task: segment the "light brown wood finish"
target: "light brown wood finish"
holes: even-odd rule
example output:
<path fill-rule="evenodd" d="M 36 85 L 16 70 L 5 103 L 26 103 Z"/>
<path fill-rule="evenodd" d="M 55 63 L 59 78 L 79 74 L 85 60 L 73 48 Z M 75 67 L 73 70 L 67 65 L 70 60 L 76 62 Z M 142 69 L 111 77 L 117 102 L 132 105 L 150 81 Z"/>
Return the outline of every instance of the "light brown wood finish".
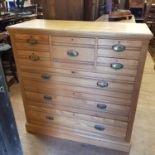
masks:
<path fill-rule="evenodd" d="M 30 123 L 36 122 L 41 124 L 45 124 L 46 126 L 50 126 L 55 125 L 60 126 L 61 123 L 61 127 L 72 128 L 76 130 L 76 129 L 87 132 L 88 131 L 90 135 L 92 134 L 102 137 L 102 135 L 109 135 L 115 137 L 124 138 L 126 133 L 126 128 L 124 127 L 119 127 L 119 123 L 118 122 L 110 123 L 110 125 L 106 125 L 109 123 L 108 120 L 103 121 L 97 120 L 95 118 L 95 122 L 93 122 L 93 117 L 91 117 L 91 121 L 89 120 L 85 120 L 81 118 L 76 117 L 76 114 L 70 113 L 69 112 L 65 113 L 64 111 L 56 111 L 48 113 L 46 112 L 41 112 L 29 109 L 28 111 L 28 115 L 30 120 Z M 99 125 L 104 128 L 102 131 L 95 129 L 95 125 Z M 122 125 L 121 123 L 120 126 Z"/>
<path fill-rule="evenodd" d="M 82 108 L 88 110 L 95 111 L 99 113 L 99 112 L 104 114 L 104 112 L 114 113 L 116 114 L 125 115 L 127 116 L 130 109 L 130 107 L 128 106 L 119 105 L 111 104 L 105 102 L 101 102 L 93 101 L 82 99 L 70 97 L 62 96 L 53 94 L 55 93 L 47 94 L 49 93 L 44 94 L 32 92 L 27 91 L 29 92 L 25 92 L 26 97 L 28 101 L 29 102 L 35 105 L 39 104 L 40 105 L 43 107 L 46 106 L 48 107 L 53 106 L 56 108 L 58 106 L 59 108 L 59 105 L 76 108 Z M 102 104 L 106 106 L 106 108 L 104 109 L 100 109 L 98 106 L 98 104 Z"/>
<path fill-rule="evenodd" d="M 96 80 L 80 78 L 76 78 L 61 76 L 54 75 L 46 73 L 36 74 L 32 73 L 28 73 L 22 72 L 23 81 L 26 80 L 42 82 L 45 84 L 53 85 L 56 84 L 65 84 L 73 86 L 78 86 L 82 87 L 91 88 L 97 89 L 102 91 L 103 90 L 109 90 L 119 92 L 124 92 L 131 93 L 133 90 L 133 84 L 131 83 L 128 84 L 119 82 L 115 83 L 116 82 L 111 81 L 111 79 L 104 79 L 104 78 Z M 101 88 L 103 87 L 98 86 L 98 82 L 103 82 L 108 84 L 108 86 Z M 48 77 L 48 79 L 45 78 Z"/>
<path fill-rule="evenodd" d="M 57 21 L 36 20 L 29 22 L 25 22 L 25 24 L 18 24 L 7 29 L 10 32 L 21 85 L 24 103 L 27 119 L 27 131 L 56 136 L 105 147 L 125 151 L 129 151 L 130 145 L 130 140 L 139 91 L 142 74 L 148 43 L 152 36 L 145 24 L 117 23 L 78 22 L 64 21 Z M 123 51 L 117 53 L 113 48 L 114 44 L 120 46 L 120 44 L 124 46 Z M 123 68 L 114 69 L 111 65 L 114 63 L 121 63 Z M 80 53 L 73 51 L 68 55 L 68 50 L 73 48 Z M 102 103 L 102 105 L 98 105 L 101 111 L 97 110 L 97 103 Z M 56 119 L 53 120 L 53 114 Z M 103 125 L 107 126 L 105 130 Z M 110 53 L 105 50 L 109 49 Z M 106 109 L 105 112 L 101 110 Z M 44 105 L 48 103 L 49 105 Z"/>
<path fill-rule="evenodd" d="M 78 61 L 87 62 L 94 63 L 94 49 L 92 48 L 83 48 L 68 46 L 63 46 L 59 45 L 57 46 L 53 46 L 51 53 L 52 53 L 52 58 L 55 59 L 59 59 L 63 61 L 64 60 L 75 62 L 80 62 Z M 68 54 L 66 53 L 70 51 L 74 51 L 78 53 L 78 56 L 77 57 L 73 57 L 68 55 Z"/>

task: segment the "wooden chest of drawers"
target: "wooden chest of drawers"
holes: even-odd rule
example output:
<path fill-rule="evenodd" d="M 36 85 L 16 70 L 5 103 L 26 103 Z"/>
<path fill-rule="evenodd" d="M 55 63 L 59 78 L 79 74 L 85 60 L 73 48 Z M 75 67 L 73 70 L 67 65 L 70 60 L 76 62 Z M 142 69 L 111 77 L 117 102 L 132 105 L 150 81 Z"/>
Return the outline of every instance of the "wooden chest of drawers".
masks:
<path fill-rule="evenodd" d="M 27 120 L 26 127 L 29 132 L 39 133 L 72 140 L 124 151 L 129 151 L 130 147 L 130 141 L 133 124 L 141 81 L 148 43 L 152 36 L 151 33 L 145 24 L 135 24 L 84 22 L 34 20 L 33 20 L 28 22 L 8 27 L 8 30 L 11 36 L 15 58 L 18 70 L 26 115 Z"/>

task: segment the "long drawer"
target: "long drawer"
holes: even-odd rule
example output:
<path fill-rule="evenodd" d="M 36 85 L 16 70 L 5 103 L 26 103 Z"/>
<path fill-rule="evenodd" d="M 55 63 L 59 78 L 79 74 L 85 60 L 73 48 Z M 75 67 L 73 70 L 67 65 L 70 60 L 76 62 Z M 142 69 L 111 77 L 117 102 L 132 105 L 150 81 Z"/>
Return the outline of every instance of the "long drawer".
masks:
<path fill-rule="evenodd" d="M 116 121 L 108 119 L 101 118 L 85 115 L 74 113 L 69 112 L 65 111 L 53 110 L 48 111 L 50 112 L 45 112 L 34 110 L 33 110 L 29 108 L 28 112 L 28 116 L 30 123 L 36 122 L 39 123 L 46 124 L 47 126 L 58 125 L 74 129 L 78 129 L 89 133 L 90 132 L 95 135 L 100 135 L 101 137 L 104 135 L 109 135 L 111 136 L 125 138 L 126 134 L 127 124 L 126 122 Z"/>
<path fill-rule="evenodd" d="M 68 68 L 65 69 L 61 68 L 56 68 L 52 67 L 48 68 L 34 67 L 34 65 L 32 69 L 32 67 L 27 65 L 28 66 L 21 66 L 21 70 L 22 72 L 39 73 L 47 73 L 47 72 L 51 74 L 56 74 L 61 76 L 65 76 L 81 78 L 90 79 L 101 79 L 105 78 L 106 79 L 110 79 L 114 81 L 123 82 L 127 82 L 127 83 L 131 82 L 135 82 L 135 76 L 116 75 L 95 72 L 95 70 L 91 72 L 91 71 L 87 69 L 87 71 L 75 69 L 76 68 L 70 68 L 72 69 Z"/>
<path fill-rule="evenodd" d="M 48 73 L 43 73 L 37 74 L 39 73 L 22 72 L 21 75 L 22 73 L 23 80 L 26 79 L 38 81 L 51 85 L 55 84 L 56 83 L 61 84 L 65 84 L 75 86 L 79 86 L 88 88 L 92 88 L 97 89 L 101 91 L 103 90 L 107 90 L 117 92 L 121 92 L 132 93 L 134 86 L 134 84 L 133 83 L 129 83 L 113 82 L 112 80 L 108 79 L 99 79 L 95 80 L 93 79 L 77 78 L 64 76 L 60 76 Z"/>
<path fill-rule="evenodd" d="M 52 92 L 49 94 L 43 93 L 45 94 L 32 92 L 29 91 L 25 91 L 26 99 L 27 99 L 32 103 L 37 106 L 41 106 L 40 105 L 49 107 L 51 106 L 55 108 L 56 108 L 62 105 L 66 107 L 66 110 L 69 106 L 70 107 L 77 109 L 84 109 L 92 111 L 94 111 L 97 113 L 109 113 L 121 115 L 128 116 L 130 107 L 128 106 L 120 105 L 116 105 L 104 102 L 100 102 L 87 100 L 83 99 L 70 97 L 66 96 L 56 95 L 53 93 Z"/>

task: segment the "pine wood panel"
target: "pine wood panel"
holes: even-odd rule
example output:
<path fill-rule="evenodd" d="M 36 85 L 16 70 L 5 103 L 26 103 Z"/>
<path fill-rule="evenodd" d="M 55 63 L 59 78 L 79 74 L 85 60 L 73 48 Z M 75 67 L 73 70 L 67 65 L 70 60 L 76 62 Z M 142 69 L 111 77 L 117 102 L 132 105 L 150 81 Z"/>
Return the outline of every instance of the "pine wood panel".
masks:
<path fill-rule="evenodd" d="M 47 35 L 31 34 L 28 34 L 16 33 L 14 38 L 16 39 L 14 40 L 25 42 L 29 39 L 34 39 L 38 41 L 38 43 L 49 43 L 49 36 Z"/>
<path fill-rule="evenodd" d="M 95 49 L 91 48 L 83 48 L 79 47 L 67 46 L 62 46 L 58 45 L 60 46 L 53 46 L 52 49 L 51 54 L 52 52 L 52 58 L 55 59 L 61 59 L 62 61 L 64 60 L 75 62 L 79 61 L 86 62 L 91 62 L 93 63 L 94 61 Z M 78 54 L 79 55 L 75 57 L 71 56 L 68 55 L 67 52 L 72 51 L 73 51 L 73 50 L 77 52 Z"/>
<path fill-rule="evenodd" d="M 40 51 L 30 50 L 17 50 L 17 56 L 20 60 L 20 58 L 25 59 L 29 59 L 29 55 L 30 56 L 33 54 L 39 56 L 39 58 L 44 59 L 51 60 L 49 59 L 50 57 L 50 53 L 48 51 L 44 51 L 38 50 Z"/>
<path fill-rule="evenodd" d="M 138 65 L 138 61 L 136 60 L 121 59 L 113 58 L 99 57 L 97 57 L 97 64 L 99 65 L 103 65 L 108 67 L 109 66 L 110 67 L 112 63 L 119 63 L 123 64 L 123 69 L 127 69 L 127 68 L 131 69 L 135 69 L 136 70 Z"/>
<path fill-rule="evenodd" d="M 31 101 L 34 101 L 35 106 L 37 104 L 44 106 L 54 106 L 56 108 L 57 105 L 64 106 L 73 107 L 79 109 L 83 108 L 84 109 L 94 111 L 101 113 L 105 113 L 106 112 L 114 114 L 123 115 L 127 116 L 129 112 L 130 107 L 129 106 L 117 105 L 104 102 L 100 102 L 88 100 L 81 99 L 77 98 L 73 98 L 59 95 L 45 93 L 44 94 L 32 92 L 27 91 L 29 92 L 25 92 L 26 98 Z M 98 104 L 102 104 L 106 106 L 106 108 L 104 109 L 98 107 Z M 38 103 L 40 102 L 41 104 Z"/>
<path fill-rule="evenodd" d="M 114 74 L 98 73 L 94 71 L 92 71 L 92 72 L 88 70 L 88 67 L 86 71 L 82 70 L 75 69 L 77 70 L 74 69 L 76 68 L 67 68 L 67 70 L 64 66 L 64 68 L 53 68 L 55 67 L 48 68 L 44 69 L 46 68 L 36 67 L 31 68 L 31 67 L 27 65 L 28 66 L 21 66 L 21 71 L 25 72 L 42 73 L 48 72 L 50 74 L 55 74 L 60 75 L 73 77 L 82 78 L 82 77 L 88 79 L 101 79 L 105 78 L 106 79 L 110 79 L 114 81 L 129 82 L 127 83 L 133 82 L 135 81 L 135 77 L 133 76 L 126 76 Z"/>
<path fill-rule="evenodd" d="M 133 48 L 131 49 L 136 48 L 140 48 L 141 47 L 143 42 L 142 41 L 138 41 L 134 40 L 136 41 L 128 40 L 129 41 L 121 40 L 114 40 L 102 39 L 98 39 L 98 45 L 101 46 L 101 45 L 104 46 L 111 46 L 112 47 L 114 45 L 119 43 L 123 45 L 128 49 Z"/>
<path fill-rule="evenodd" d="M 98 55 L 98 57 L 107 57 L 120 58 L 125 59 L 138 60 L 140 57 L 140 51 L 132 50 L 127 50 L 123 52 L 115 52 L 112 50 L 105 47 L 101 47 L 103 48 L 99 48 L 97 53 Z"/>
<path fill-rule="evenodd" d="M 91 132 L 100 136 L 104 135 L 103 134 L 112 136 L 116 137 L 120 137 L 124 138 L 125 137 L 126 129 L 125 127 L 119 127 L 118 128 L 119 124 L 118 122 L 109 123 L 113 125 L 108 125 L 108 120 L 103 121 L 95 120 L 95 122 L 93 122 L 93 117 L 91 117 L 92 119 L 92 121 L 84 120 L 80 117 L 81 118 L 78 118 L 78 114 L 75 114 L 64 111 L 60 111 L 56 110 L 52 112 L 47 113 L 35 111 L 30 109 L 29 108 L 28 115 L 30 118 L 30 123 L 34 121 L 44 124 L 48 126 L 53 124 L 58 125 L 64 126 L 69 128 L 73 128 L 86 131 Z M 106 129 L 103 131 L 99 131 L 94 128 L 96 124 L 104 127 Z M 121 125 L 124 123 L 120 124 Z"/>
<path fill-rule="evenodd" d="M 30 45 L 29 43 L 25 43 L 21 42 L 19 44 L 19 42 L 15 44 L 16 48 L 20 50 L 38 50 L 45 51 L 49 51 L 50 47 L 47 43 L 47 46 L 46 44 L 42 44 Z"/>
<path fill-rule="evenodd" d="M 48 85 L 53 85 L 57 83 L 58 84 L 64 84 L 74 86 L 78 86 L 82 87 L 91 88 L 97 89 L 101 91 L 104 90 L 108 90 L 118 92 L 122 92 L 131 93 L 133 91 L 134 85 L 135 84 L 129 83 L 114 82 L 109 79 L 100 79 L 96 80 L 80 78 L 76 78 L 61 76 L 53 75 L 48 73 L 44 73 L 38 74 L 22 72 L 21 75 L 22 73 L 23 80 L 37 81 L 41 83 L 50 84 Z M 108 86 L 104 86 L 104 87 L 98 85 L 98 83 L 104 83 Z M 47 80 L 46 78 L 47 76 L 48 78 Z M 45 77 L 45 80 L 44 78 Z"/>
<path fill-rule="evenodd" d="M 70 44 L 74 44 L 79 45 L 77 44 L 91 45 L 95 45 L 96 41 L 96 39 L 95 38 L 91 38 L 77 37 L 64 37 L 54 36 L 50 36 L 52 37 L 51 41 L 53 42 L 51 43 L 62 43 L 60 45 L 63 43 Z"/>

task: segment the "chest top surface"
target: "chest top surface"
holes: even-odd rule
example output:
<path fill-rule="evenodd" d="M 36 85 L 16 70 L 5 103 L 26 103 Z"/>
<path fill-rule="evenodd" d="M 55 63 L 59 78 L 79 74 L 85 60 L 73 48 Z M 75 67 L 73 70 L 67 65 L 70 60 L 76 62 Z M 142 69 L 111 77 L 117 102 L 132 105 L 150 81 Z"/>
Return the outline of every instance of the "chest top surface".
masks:
<path fill-rule="evenodd" d="M 130 38 L 137 38 L 146 39 L 150 39 L 152 38 L 152 34 L 146 24 L 129 23 L 125 23 L 103 22 L 98 22 L 78 21 L 74 21 L 54 20 L 44 20 L 37 19 L 33 20 L 18 24 L 12 26 L 8 26 L 7 29 L 9 32 L 19 30 L 23 30 L 27 29 L 31 31 L 41 31 L 53 33 L 55 34 L 60 33 L 60 34 L 67 33 L 73 34 L 80 35 L 101 36 L 117 36 L 122 37 L 125 35 Z"/>

